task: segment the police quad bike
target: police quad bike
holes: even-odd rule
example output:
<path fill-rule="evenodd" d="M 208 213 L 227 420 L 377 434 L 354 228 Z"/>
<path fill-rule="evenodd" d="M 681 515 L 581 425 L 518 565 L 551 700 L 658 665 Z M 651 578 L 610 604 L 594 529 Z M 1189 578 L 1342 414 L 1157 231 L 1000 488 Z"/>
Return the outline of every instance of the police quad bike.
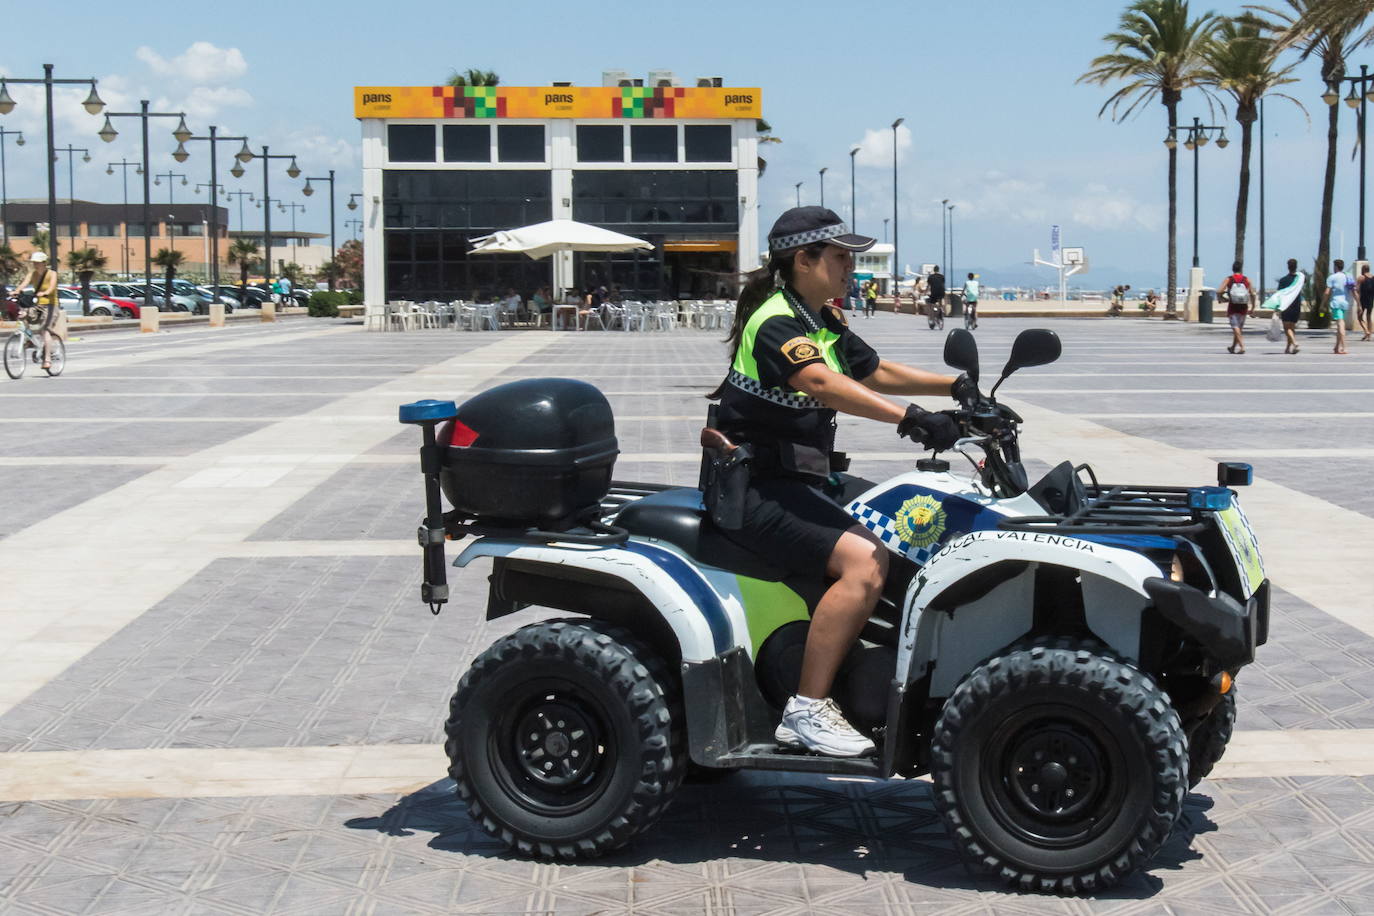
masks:
<path fill-rule="evenodd" d="M 596 388 L 576 380 L 539 378 L 500 385 L 465 402 L 421 401 L 401 407 L 401 422 L 422 426 L 427 515 L 418 532 L 424 555 L 422 598 L 436 614 L 450 596 L 444 568 L 446 541 L 475 536 L 453 565 L 492 559 L 485 613 L 489 621 L 535 605 L 571 615 L 518 628 L 478 656 L 459 683 L 445 728 L 449 772 L 476 823 L 520 854 L 568 860 L 598 856 L 622 846 L 657 821 L 688 771 L 756 769 L 882 778 L 932 776 L 933 800 L 956 845 L 972 861 L 1021 889 L 1074 894 L 1104 889 L 1149 862 L 1178 820 L 1185 791 L 1204 777 L 1224 752 L 1235 716 L 1233 678 L 1266 639 L 1269 589 L 1253 534 L 1229 486 L 1249 483 L 1249 465 L 1220 464 L 1220 486 L 1182 487 L 1100 484 L 1087 466 L 1064 462 L 1030 486 L 1019 453 L 1020 416 L 989 393 L 951 411 L 964 435 L 956 447 L 973 467 L 960 469 L 934 456 L 881 485 L 843 474 L 831 477 L 836 498 L 892 552 L 886 590 L 837 676 L 833 695 L 847 717 L 879 746 L 876 757 L 840 759 L 779 747 L 773 740 L 782 705 L 796 689 L 810 615 L 828 581 L 783 574 L 722 535 L 697 488 L 611 481 L 617 448 L 610 405 Z M 1050 330 L 1026 330 L 1016 340 L 1001 376 L 1058 358 L 1061 343 Z M 748 454 L 706 429 L 708 487 Z M 958 328 L 946 339 L 945 361 L 978 380 L 977 349 L 972 334 Z"/>

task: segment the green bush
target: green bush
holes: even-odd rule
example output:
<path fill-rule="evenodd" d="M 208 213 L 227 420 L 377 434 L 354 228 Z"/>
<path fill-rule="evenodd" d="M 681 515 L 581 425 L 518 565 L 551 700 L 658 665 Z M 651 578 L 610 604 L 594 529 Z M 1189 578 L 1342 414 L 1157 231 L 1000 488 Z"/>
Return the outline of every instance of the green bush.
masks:
<path fill-rule="evenodd" d="M 343 292 L 346 297 L 348 305 L 360 305 L 364 303 L 363 294 L 361 290 L 351 289 Z"/>
<path fill-rule="evenodd" d="M 319 290 L 312 292 L 308 303 L 308 314 L 312 317 L 337 317 L 339 313 L 339 306 L 347 303 L 347 296 L 343 293 Z"/>

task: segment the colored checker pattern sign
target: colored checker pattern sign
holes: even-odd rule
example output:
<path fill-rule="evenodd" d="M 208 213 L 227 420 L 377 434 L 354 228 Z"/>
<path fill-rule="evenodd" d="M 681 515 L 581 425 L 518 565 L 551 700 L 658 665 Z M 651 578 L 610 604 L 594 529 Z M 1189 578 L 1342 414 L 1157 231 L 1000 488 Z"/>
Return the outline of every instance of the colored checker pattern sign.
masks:
<path fill-rule="evenodd" d="M 714 87 L 589 87 L 428 86 L 422 87 L 354 87 L 355 116 L 359 118 L 476 119 L 508 118 L 519 119 L 569 118 L 590 119 L 752 119 L 761 117 L 761 92 L 758 88 Z"/>
<path fill-rule="evenodd" d="M 876 495 L 872 505 L 856 499 L 845 508 L 848 513 L 876 535 L 885 545 L 922 566 L 951 538 L 971 531 L 995 528 L 1001 515 L 964 499 L 912 486 L 900 486 Z M 905 540 L 903 529 L 923 543 L 918 545 Z"/>

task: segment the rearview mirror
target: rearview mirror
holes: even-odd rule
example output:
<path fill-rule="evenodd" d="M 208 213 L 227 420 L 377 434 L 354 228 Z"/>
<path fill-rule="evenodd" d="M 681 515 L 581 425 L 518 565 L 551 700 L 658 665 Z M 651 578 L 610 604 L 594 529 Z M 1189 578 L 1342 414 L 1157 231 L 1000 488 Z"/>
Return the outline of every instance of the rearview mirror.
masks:
<path fill-rule="evenodd" d="M 1015 338 L 1010 355 L 1001 375 L 1005 377 L 1022 368 L 1047 364 L 1056 361 L 1062 353 L 1062 346 L 1060 340 L 1055 332 L 1047 329 L 1028 329 L 1023 331 Z"/>
<path fill-rule="evenodd" d="M 979 377 L 979 360 L 977 344 L 973 334 L 967 330 L 959 328 L 951 331 L 947 337 L 944 348 L 943 358 L 946 364 L 967 374 L 970 379 L 976 383 Z"/>

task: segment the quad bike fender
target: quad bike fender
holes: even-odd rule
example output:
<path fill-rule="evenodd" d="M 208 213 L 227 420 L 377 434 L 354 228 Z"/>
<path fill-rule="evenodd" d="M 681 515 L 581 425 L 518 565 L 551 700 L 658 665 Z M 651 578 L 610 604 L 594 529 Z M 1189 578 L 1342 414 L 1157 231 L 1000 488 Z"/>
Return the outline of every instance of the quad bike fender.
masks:
<path fill-rule="evenodd" d="M 672 632 L 678 655 L 683 662 L 704 662 L 735 646 L 736 617 L 742 626 L 743 612 L 737 600 L 720 594 L 696 568 L 677 553 L 660 545 L 631 541 L 621 546 L 609 548 L 534 544 L 524 541 L 484 538 L 469 545 L 453 562 L 461 568 L 482 557 L 520 561 L 527 568 L 538 566 L 544 578 L 555 583 L 562 577 L 571 577 L 571 570 L 582 570 L 618 581 L 622 588 L 643 597 L 646 613 L 656 613 Z M 595 614 L 596 609 L 549 603 L 555 607 Z M 647 620 L 642 628 L 633 621 L 618 621 L 634 630 L 653 630 Z"/>
<path fill-rule="evenodd" d="M 897 671 L 909 684 L 930 674 L 930 697 L 947 697 L 968 672 L 990 656 L 1023 637 L 1084 628 L 1127 659 L 1138 658 L 1142 615 L 1152 602 L 1143 582 L 1160 576 L 1160 569 L 1145 556 L 1131 551 L 1055 534 L 1019 531 L 977 531 L 950 541 L 917 573 L 907 591 L 898 650 Z"/>

